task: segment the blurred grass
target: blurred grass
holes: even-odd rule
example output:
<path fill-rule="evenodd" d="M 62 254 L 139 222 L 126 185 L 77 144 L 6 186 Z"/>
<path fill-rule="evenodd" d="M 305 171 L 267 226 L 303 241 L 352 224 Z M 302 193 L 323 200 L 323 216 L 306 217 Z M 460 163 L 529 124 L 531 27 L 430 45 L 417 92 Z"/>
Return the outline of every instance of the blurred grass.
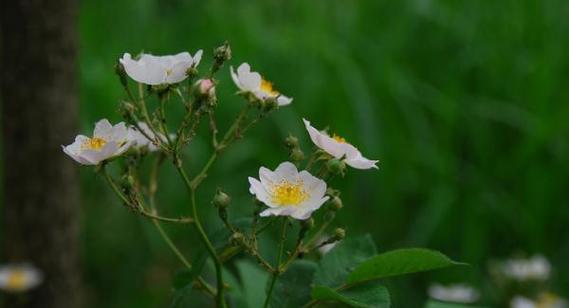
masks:
<path fill-rule="evenodd" d="M 343 190 L 345 207 L 338 220 L 353 234 L 371 232 L 381 250 L 405 246 L 422 246 L 438 249 L 457 259 L 472 264 L 472 270 L 455 273 L 442 273 L 395 281 L 395 306 L 414 307 L 423 300 L 426 281 L 455 275 L 483 285 L 488 261 L 518 252 L 544 252 L 555 265 L 555 289 L 569 296 L 569 268 L 565 262 L 569 257 L 569 159 L 569 57 L 569 2 L 560 0 L 450 1 L 421 0 L 405 1 L 342 1 L 338 0 L 290 1 L 219 1 L 146 0 L 126 1 L 81 1 L 80 28 L 81 117 L 84 131 L 90 131 L 95 120 L 105 117 L 118 121 L 117 106 L 123 95 L 112 67 L 122 52 L 163 54 L 204 49 L 206 56 L 201 67 L 204 71 L 211 60 L 211 49 L 226 39 L 230 41 L 234 54 L 233 66 L 246 61 L 270 78 L 282 92 L 295 98 L 294 104 L 275 113 L 221 159 L 210 176 L 220 180 L 199 196 L 205 211 L 216 184 L 234 195 L 233 217 L 249 213 L 246 176 L 255 175 L 259 165 L 274 167 L 287 156 L 279 141 L 290 132 L 302 138 L 306 151 L 310 145 L 299 118 L 306 117 L 318 127 L 328 126 L 360 148 L 367 157 L 380 159 L 380 171 L 350 171 L 345 179 L 334 184 Z M 170 276 L 179 265 L 148 223 L 126 211 L 90 170 L 83 170 L 83 252 L 93 307 L 164 307 L 170 291 Z M 187 199 L 173 169 L 163 172 L 161 199 L 165 212 L 175 214 L 187 211 Z M 242 102 L 231 94 L 235 91 L 226 66 L 219 75 L 219 115 L 223 121 L 233 118 Z M 206 158 L 208 148 L 205 140 L 198 140 L 188 148 L 193 170 Z M 168 228 L 187 252 L 195 246 L 186 229 Z"/>

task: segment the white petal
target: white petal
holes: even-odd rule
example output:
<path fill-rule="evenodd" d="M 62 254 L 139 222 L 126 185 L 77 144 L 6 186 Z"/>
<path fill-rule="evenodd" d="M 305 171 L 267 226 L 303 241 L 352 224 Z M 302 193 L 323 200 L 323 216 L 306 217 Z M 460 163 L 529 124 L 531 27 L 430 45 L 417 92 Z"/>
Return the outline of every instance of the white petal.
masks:
<path fill-rule="evenodd" d="M 278 182 L 285 180 L 289 182 L 297 182 L 299 179 L 299 174 L 297 169 L 295 165 L 290 162 L 287 161 L 282 163 L 275 169 L 274 174 Z"/>
<path fill-rule="evenodd" d="M 258 200 L 262 202 L 271 207 L 277 207 L 270 201 L 270 197 L 264 186 L 257 179 L 250 177 L 248 178 L 250 185 L 250 193 L 255 195 Z"/>
<path fill-rule="evenodd" d="M 180 62 L 173 64 L 171 68 L 170 69 L 170 73 L 166 75 L 165 79 L 167 84 L 173 84 L 178 83 L 186 79 L 187 77 L 187 70 L 191 67 L 192 63 L 191 61 L 186 61 L 184 62 Z"/>
<path fill-rule="evenodd" d="M 377 165 L 378 161 L 379 160 L 370 160 L 362 156 L 358 157 L 360 158 L 351 159 L 347 159 L 345 163 L 352 167 L 358 169 L 369 169 L 373 168 L 378 169 Z"/>
<path fill-rule="evenodd" d="M 113 128 L 112 124 L 106 119 L 102 119 L 96 123 L 93 135 L 96 137 L 103 138 L 101 139 L 107 140 L 111 139 Z"/>
<path fill-rule="evenodd" d="M 242 87 L 241 83 L 240 83 L 238 75 L 235 72 L 233 66 L 230 66 L 230 71 L 232 79 L 235 84 L 239 89 L 244 90 Z"/>
<path fill-rule="evenodd" d="M 203 50 L 199 49 L 195 54 L 193 58 L 193 62 L 192 66 L 195 67 L 196 67 L 200 64 L 203 52 Z"/>
<path fill-rule="evenodd" d="M 277 99 L 277 102 L 279 106 L 284 106 L 288 105 L 292 103 L 293 99 L 283 95 L 279 95 Z"/>

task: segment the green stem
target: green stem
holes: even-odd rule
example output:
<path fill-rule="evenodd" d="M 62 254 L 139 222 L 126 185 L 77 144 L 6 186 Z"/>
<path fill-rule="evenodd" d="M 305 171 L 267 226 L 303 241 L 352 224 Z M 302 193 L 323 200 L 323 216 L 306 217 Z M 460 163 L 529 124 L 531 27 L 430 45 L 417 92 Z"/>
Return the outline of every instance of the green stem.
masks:
<path fill-rule="evenodd" d="M 283 221 L 281 229 L 281 235 L 278 252 L 277 258 L 277 262 L 272 277 L 263 308 L 267 308 L 269 305 L 271 296 L 275 285 L 278 278 L 281 273 L 281 261 L 283 253 L 286 237 L 286 233 L 287 219 L 283 217 Z"/>
<path fill-rule="evenodd" d="M 217 284 L 217 294 L 216 299 L 218 307 L 223 308 L 228 307 L 225 301 L 224 292 L 225 287 L 224 285 L 222 271 L 222 265 L 214 247 L 208 237 L 200 221 L 197 209 L 195 198 L 195 190 L 192 186 L 190 181 L 187 175 L 183 169 L 180 164 L 176 164 L 177 169 L 183 179 L 187 189 L 190 194 L 192 210 L 194 219 L 194 224 L 199 235 L 201 240 L 206 247 L 211 257 L 214 262 L 216 272 Z"/>

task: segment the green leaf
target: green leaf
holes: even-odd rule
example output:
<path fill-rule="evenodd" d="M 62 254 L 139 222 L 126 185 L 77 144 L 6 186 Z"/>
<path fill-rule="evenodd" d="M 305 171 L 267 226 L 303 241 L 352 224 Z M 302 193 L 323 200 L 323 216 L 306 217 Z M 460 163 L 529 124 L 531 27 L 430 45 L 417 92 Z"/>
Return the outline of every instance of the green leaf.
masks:
<path fill-rule="evenodd" d="M 204 293 L 197 290 L 192 289 L 192 285 L 187 285 L 187 286 L 178 290 L 174 293 L 172 303 L 170 304 L 170 308 L 191 308 L 208 307 L 214 304 Z"/>
<path fill-rule="evenodd" d="M 408 249 L 401 249 L 387 252 L 373 257 L 363 262 L 355 268 L 353 272 L 347 277 L 347 283 L 350 284 L 384 278 L 394 276 L 425 271 L 443 268 L 458 265 L 464 265 L 464 263 L 460 263 L 453 261 L 446 256 L 439 252 L 425 249 L 414 248 Z"/>
<path fill-rule="evenodd" d="M 453 303 L 449 303 L 432 300 L 431 300 L 426 303 L 425 308 L 487 308 L 485 307 L 479 306 L 475 306 L 463 304 Z"/>
<path fill-rule="evenodd" d="M 255 263 L 245 260 L 243 261 L 237 261 L 236 266 L 241 280 L 242 290 L 247 306 L 251 308 L 262 307 L 264 302 L 264 295 L 266 292 L 266 288 L 269 278 L 269 274 L 261 269 Z"/>
<path fill-rule="evenodd" d="M 326 300 L 337 301 L 348 305 L 352 307 L 367 308 L 377 307 L 386 308 L 390 307 L 390 299 L 388 291 L 385 287 L 378 284 L 378 283 L 373 282 L 356 286 L 347 290 L 338 291 L 326 286 L 317 286 L 312 289 L 312 298 L 316 300 Z"/>
<path fill-rule="evenodd" d="M 318 269 L 315 275 L 315 284 L 333 287 L 337 287 L 343 284 L 346 278 L 353 269 L 362 262 L 368 259 L 377 253 L 376 247 L 370 235 L 347 239 L 341 242 L 328 253 L 320 260 Z"/>
<path fill-rule="evenodd" d="M 278 278 L 271 299 L 271 308 L 296 308 L 301 307 L 311 300 L 310 288 L 317 266 L 314 262 L 304 260 L 300 260 L 291 264 L 288 270 Z"/>

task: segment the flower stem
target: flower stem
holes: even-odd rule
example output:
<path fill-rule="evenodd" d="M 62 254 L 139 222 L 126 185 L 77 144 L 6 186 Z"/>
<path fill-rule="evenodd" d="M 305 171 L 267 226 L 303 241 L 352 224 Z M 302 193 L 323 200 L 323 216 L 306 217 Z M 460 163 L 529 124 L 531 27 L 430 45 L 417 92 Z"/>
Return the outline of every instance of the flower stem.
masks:
<path fill-rule="evenodd" d="M 189 193 L 190 193 L 191 203 L 194 221 L 194 224 L 199 235 L 201 240 L 206 247 L 211 257 L 214 262 L 216 272 L 217 284 L 217 294 L 216 298 L 218 308 L 224 308 L 228 306 L 225 301 L 224 292 L 224 285 L 222 271 L 222 265 L 220 260 L 217 254 L 215 249 L 204 230 L 199 218 L 195 198 L 195 190 L 192 185 L 187 175 L 181 165 L 176 164 L 177 169 L 184 181 Z"/>
<path fill-rule="evenodd" d="M 286 238 L 286 227 L 288 222 L 286 218 L 282 218 L 283 222 L 281 228 L 281 235 L 278 252 L 277 258 L 277 262 L 271 280 L 270 284 L 263 307 L 266 308 L 269 306 L 271 296 L 275 285 L 278 278 L 281 273 L 281 261 L 284 249 L 284 246 Z"/>

